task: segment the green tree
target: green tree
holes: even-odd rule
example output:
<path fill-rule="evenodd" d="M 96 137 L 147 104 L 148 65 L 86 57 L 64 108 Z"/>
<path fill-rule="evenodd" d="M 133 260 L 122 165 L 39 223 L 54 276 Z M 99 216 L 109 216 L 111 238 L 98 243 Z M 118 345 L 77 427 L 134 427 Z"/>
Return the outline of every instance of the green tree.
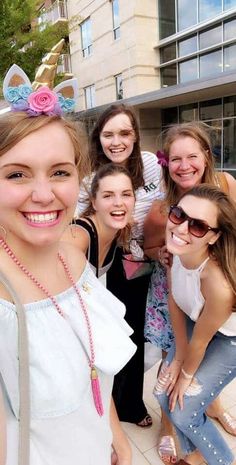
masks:
<path fill-rule="evenodd" d="M 0 0 L 0 41 L 1 45 L 0 50 L 0 79 L 1 83 L 10 66 L 15 63 L 22 67 L 31 80 L 34 81 L 35 71 L 40 64 L 44 55 L 62 38 L 68 38 L 68 25 L 59 23 L 53 25 L 49 23 L 45 23 L 45 27 L 42 31 L 38 26 L 37 21 L 39 0 Z"/>

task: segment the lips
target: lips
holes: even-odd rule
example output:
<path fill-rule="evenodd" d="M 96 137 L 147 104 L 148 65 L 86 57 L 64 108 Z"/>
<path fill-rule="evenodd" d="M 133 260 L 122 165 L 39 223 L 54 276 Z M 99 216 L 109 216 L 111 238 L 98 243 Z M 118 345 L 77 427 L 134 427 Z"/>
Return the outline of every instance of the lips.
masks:
<path fill-rule="evenodd" d="M 174 233 L 171 234 L 172 240 L 175 244 L 179 246 L 183 246 L 188 244 L 188 242 L 175 235 Z"/>
<path fill-rule="evenodd" d="M 117 211 L 113 211 L 110 213 L 112 217 L 123 218 L 126 214 L 127 213 L 123 210 L 115 210 Z"/>
<path fill-rule="evenodd" d="M 23 214 L 26 219 L 31 223 L 38 224 L 43 224 L 52 223 L 57 220 L 58 216 L 58 211 L 54 211 L 54 212 L 41 213 L 37 212 L 38 213 L 32 213 L 24 212 Z"/>

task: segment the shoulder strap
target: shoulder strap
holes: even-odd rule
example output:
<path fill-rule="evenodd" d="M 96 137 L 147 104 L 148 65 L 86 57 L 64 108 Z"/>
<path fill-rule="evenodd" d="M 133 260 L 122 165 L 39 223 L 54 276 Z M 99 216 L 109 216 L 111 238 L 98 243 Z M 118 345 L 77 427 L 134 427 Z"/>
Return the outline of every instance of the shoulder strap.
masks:
<path fill-rule="evenodd" d="M 227 194 L 229 193 L 229 188 L 228 184 L 227 179 L 224 172 L 218 172 L 216 173 L 217 183 L 218 185 L 223 192 Z"/>
<path fill-rule="evenodd" d="M 93 244 L 90 244 L 88 257 L 88 261 L 96 268 L 96 277 L 99 277 L 99 247 L 97 230 L 95 225 L 91 218 L 87 217 L 85 219 L 81 218 L 75 220 L 75 224 L 79 225 L 86 229 L 90 236 L 90 238 L 92 233 L 93 237 Z"/>
<path fill-rule="evenodd" d="M 30 435 L 30 397 L 29 374 L 29 365 L 28 342 L 27 326 L 26 321 L 25 311 L 15 291 L 7 277 L 0 271 L 0 281 L 8 291 L 12 298 L 16 308 L 18 323 L 18 344 L 19 366 L 19 397 L 20 401 L 19 420 L 19 444 L 18 449 L 19 453 L 18 458 L 18 465 L 29 465 L 30 449 L 30 443 L 29 439 Z"/>

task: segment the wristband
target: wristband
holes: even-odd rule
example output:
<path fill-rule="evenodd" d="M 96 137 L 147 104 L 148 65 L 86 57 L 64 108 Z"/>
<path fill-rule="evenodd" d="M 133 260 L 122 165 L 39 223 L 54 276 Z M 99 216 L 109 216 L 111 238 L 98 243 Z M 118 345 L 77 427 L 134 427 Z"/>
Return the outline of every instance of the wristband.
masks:
<path fill-rule="evenodd" d="M 186 372 L 183 368 L 182 366 L 181 371 L 181 372 L 185 378 L 186 379 L 190 380 L 190 379 L 194 378 L 192 377 L 194 376 Z"/>

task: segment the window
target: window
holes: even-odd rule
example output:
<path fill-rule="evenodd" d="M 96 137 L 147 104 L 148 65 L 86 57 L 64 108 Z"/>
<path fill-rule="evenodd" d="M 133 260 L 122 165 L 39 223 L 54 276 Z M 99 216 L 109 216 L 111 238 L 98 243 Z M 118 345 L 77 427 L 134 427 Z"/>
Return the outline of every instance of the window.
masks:
<path fill-rule="evenodd" d="M 170 35 L 175 34 L 176 30 L 175 11 L 175 0 L 167 0 L 169 1 L 163 0 L 159 0 L 158 8 L 159 10 L 159 35 L 160 39 L 163 39 L 170 36 Z"/>
<path fill-rule="evenodd" d="M 197 58 L 192 59 L 188 60 L 187 60 L 181 63 L 179 63 L 179 82 L 181 83 L 197 79 L 198 77 L 198 67 Z"/>
<path fill-rule="evenodd" d="M 112 0 L 112 8 L 113 26 L 113 30 L 114 38 L 116 41 L 119 37 L 120 39 L 120 26 L 119 9 L 119 4 L 118 0 Z"/>
<path fill-rule="evenodd" d="M 235 45 L 228 46 L 224 48 L 224 71 L 231 71 L 236 69 L 236 44 L 233 44 Z"/>
<path fill-rule="evenodd" d="M 91 85 L 87 87 L 86 86 L 84 90 L 85 92 L 85 97 L 86 109 L 90 109 L 94 107 L 95 107 L 95 85 Z"/>
<path fill-rule="evenodd" d="M 116 90 L 116 100 L 124 99 L 123 98 L 123 87 L 122 74 L 119 74 L 115 76 Z"/>
<path fill-rule="evenodd" d="M 215 45 L 222 42 L 222 25 L 219 25 L 219 26 L 212 28 L 209 29 L 199 34 L 199 48 L 202 49 Z"/>
<path fill-rule="evenodd" d="M 195 102 L 196 103 L 183 105 L 179 107 L 179 120 L 182 124 L 182 122 L 186 122 L 197 121 L 198 119 L 198 104 Z"/>
<path fill-rule="evenodd" d="M 224 23 L 224 41 L 231 40 L 231 39 L 235 39 L 236 23 L 236 19 L 234 19 L 229 21 L 228 21 Z"/>
<path fill-rule="evenodd" d="M 87 19 L 81 23 L 81 34 L 82 48 L 82 52 L 84 57 L 88 57 L 92 52 L 92 47 L 91 28 L 91 21 L 89 17 L 88 19 Z"/>
<path fill-rule="evenodd" d="M 170 66 L 166 66 L 166 67 L 161 69 L 161 77 L 162 87 L 166 87 L 171 86 L 177 84 L 177 75 L 176 64 Z"/>
<path fill-rule="evenodd" d="M 161 48 L 160 51 L 160 59 L 161 63 L 164 63 L 170 61 L 174 59 L 176 59 L 176 44 L 175 42 L 171 44 Z"/>
<path fill-rule="evenodd" d="M 221 50 L 217 50 L 217 51 L 200 56 L 200 77 L 206 77 L 217 74 L 223 71 L 222 66 L 222 52 Z"/>
<path fill-rule="evenodd" d="M 199 0 L 199 20 L 200 22 L 214 17 L 221 13 L 222 11 L 222 0 Z"/>
<path fill-rule="evenodd" d="M 179 57 L 184 56 L 188 54 L 196 52 L 198 48 L 197 37 L 197 35 L 193 35 L 195 36 L 190 37 L 187 39 L 186 39 L 179 41 L 178 45 Z"/>
<path fill-rule="evenodd" d="M 221 118 L 222 114 L 222 104 L 221 99 L 213 99 L 215 100 L 211 100 L 205 101 L 200 103 L 200 119 L 203 120 L 208 120 L 217 119 Z"/>
<path fill-rule="evenodd" d="M 236 0 L 224 0 L 224 10 L 230 9 L 234 7 L 236 7 Z"/>
<path fill-rule="evenodd" d="M 180 31 L 184 29 L 194 25 L 197 24 L 197 0 L 191 0 L 191 8 L 189 0 L 179 0 L 178 3 L 178 31 Z"/>

